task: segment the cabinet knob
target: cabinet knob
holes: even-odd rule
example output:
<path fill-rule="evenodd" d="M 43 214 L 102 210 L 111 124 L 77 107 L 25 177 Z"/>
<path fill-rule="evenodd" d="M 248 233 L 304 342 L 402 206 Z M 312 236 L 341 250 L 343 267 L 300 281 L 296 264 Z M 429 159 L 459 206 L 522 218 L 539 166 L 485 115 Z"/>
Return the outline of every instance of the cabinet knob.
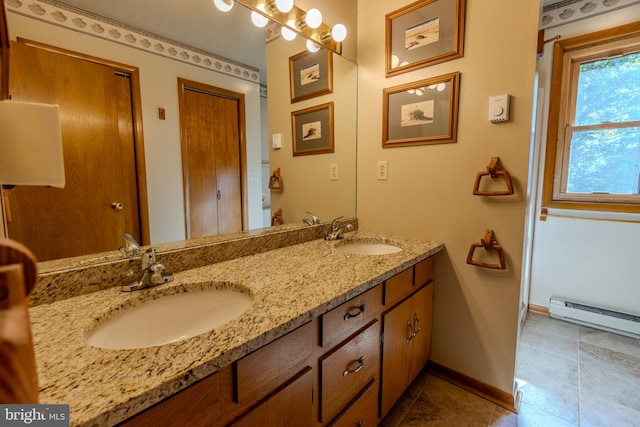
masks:
<path fill-rule="evenodd" d="M 117 202 L 112 202 L 111 205 L 112 209 L 117 212 L 122 211 L 124 207 L 123 203 Z"/>
<path fill-rule="evenodd" d="M 417 316 L 417 313 L 414 313 L 414 336 L 419 333 L 421 329 L 421 325 L 420 321 Z M 416 325 L 417 323 L 417 327 Z"/>

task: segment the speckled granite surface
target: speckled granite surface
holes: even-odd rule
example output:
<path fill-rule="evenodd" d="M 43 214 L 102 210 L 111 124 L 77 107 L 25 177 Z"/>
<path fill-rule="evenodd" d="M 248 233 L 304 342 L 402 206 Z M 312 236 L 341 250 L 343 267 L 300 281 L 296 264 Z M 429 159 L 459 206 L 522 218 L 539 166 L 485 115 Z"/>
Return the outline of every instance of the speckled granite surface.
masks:
<path fill-rule="evenodd" d="M 153 245 L 158 249 L 157 260 L 167 266 L 167 272 L 174 273 L 211 264 L 301 243 L 307 241 L 321 238 L 329 232 L 330 223 L 307 227 L 296 225 L 283 225 L 231 234 Z M 94 255 L 43 262 L 38 264 L 38 282 L 36 288 L 29 297 L 29 305 L 34 306 L 106 289 L 116 286 L 127 280 L 132 271 L 139 271 L 140 259 L 123 259 L 118 250 Z M 353 225 L 357 231 L 357 218 L 353 218 L 343 221 Z"/>
<path fill-rule="evenodd" d="M 35 306 L 30 309 L 41 392 L 41 403 L 70 403 L 72 425 L 113 425 L 152 405 L 268 343 L 410 266 L 442 250 L 443 244 L 357 232 L 347 235 L 347 239 L 383 240 L 401 247 L 403 251 L 391 255 L 374 256 L 343 254 L 334 248 L 345 241 L 333 242 L 320 239 L 179 272 L 172 283 L 131 293 L 123 293 L 116 287 Z M 186 340 L 162 346 L 132 350 L 105 350 L 88 346 L 86 337 L 102 322 L 125 308 L 173 293 L 215 288 L 231 288 L 252 294 L 253 305 L 238 318 L 214 330 Z"/>

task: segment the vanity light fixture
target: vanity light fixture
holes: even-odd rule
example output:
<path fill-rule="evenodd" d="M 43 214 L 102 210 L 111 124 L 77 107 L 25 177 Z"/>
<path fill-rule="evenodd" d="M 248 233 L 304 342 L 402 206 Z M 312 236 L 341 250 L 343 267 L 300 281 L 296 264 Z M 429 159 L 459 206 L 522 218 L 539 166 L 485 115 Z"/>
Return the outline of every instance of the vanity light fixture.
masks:
<path fill-rule="evenodd" d="M 334 25 L 331 31 L 331 37 L 337 42 L 341 42 L 345 40 L 347 35 L 347 31 L 346 27 L 342 24 L 338 24 Z"/>
<path fill-rule="evenodd" d="M 343 24 L 337 24 L 334 28 L 324 23 L 322 14 L 317 8 L 312 8 L 307 12 L 296 6 L 293 0 L 213 0 L 217 2 L 223 2 L 228 3 L 237 2 L 251 10 L 252 21 L 256 26 L 261 27 L 265 17 L 280 25 L 282 37 L 287 40 L 293 40 L 299 34 L 311 41 L 307 45 L 312 47 L 308 50 L 315 49 L 317 44 L 341 55 L 342 51 L 342 41 L 346 39 L 347 29 Z"/>
<path fill-rule="evenodd" d="M 233 8 L 234 2 L 233 0 L 213 0 L 213 1 L 215 5 L 219 10 L 223 12 L 227 12 L 231 10 Z"/>
<path fill-rule="evenodd" d="M 251 11 L 251 19 L 253 23 L 256 27 L 261 28 L 265 27 L 269 21 L 269 19 L 263 15 L 255 11 Z M 257 5 L 256 8 L 261 11 L 266 13 L 265 11 L 265 7 L 264 3 Z"/>
<path fill-rule="evenodd" d="M 321 12 L 317 9 L 316 8 L 312 8 L 306 13 L 304 21 L 310 28 L 315 29 L 319 27 L 321 25 L 323 17 Z"/>
<path fill-rule="evenodd" d="M 320 47 L 320 45 L 309 39 L 306 42 L 306 46 L 308 51 L 312 53 L 319 51 Z"/>
<path fill-rule="evenodd" d="M 292 0 L 275 0 L 275 4 L 277 9 L 282 13 L 289 13 L 292 9 L 294 5 L 294 1 Z"/>
<path fill-rule="evenodd" d="M 295 39 L 297 35 L 294 31 L 287 27 L 295 27 L 295 23 L 293 20 L 289 20 L 288 22 L 287 20 L 287 26 L 282 26 L 281 29 L 281 34 L 284 39 L 288 41 L 291 41 Z"/>

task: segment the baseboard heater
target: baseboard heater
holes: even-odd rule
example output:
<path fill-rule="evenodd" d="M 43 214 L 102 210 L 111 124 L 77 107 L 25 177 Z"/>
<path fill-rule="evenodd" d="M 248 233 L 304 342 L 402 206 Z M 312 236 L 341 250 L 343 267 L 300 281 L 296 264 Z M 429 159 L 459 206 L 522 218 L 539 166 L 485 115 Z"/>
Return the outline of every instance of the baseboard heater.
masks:
<path fill-rule="evenodd" d="M 601 329 L 635 338 L 640 338 L 640 316 L 589 305 L 582 303 L 551 297 L 549 311 L 550 317 L 561 319 L 599 329 Z"/>

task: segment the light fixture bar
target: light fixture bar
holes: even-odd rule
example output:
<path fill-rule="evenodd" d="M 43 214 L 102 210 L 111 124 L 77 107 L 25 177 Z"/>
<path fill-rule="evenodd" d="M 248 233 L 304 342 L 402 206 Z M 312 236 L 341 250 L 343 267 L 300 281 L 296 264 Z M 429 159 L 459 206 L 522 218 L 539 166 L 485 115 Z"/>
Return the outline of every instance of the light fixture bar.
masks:
<path fill-rule="evenodd" d="M 312 40 L 319 45 L 323 46 L 338 54 L 342 54 L 342 43 L 334 40 L 331 36 L 332 27 L 324 23 L 320 24 L 318 28 L 312 29 L 308 25 L 292 28 L 286 23 L 292 20 L 295 22 L 304 21 L 306 12 L 294 5 L 291 11 L 287 13 L 281 13 L 274 6 L 270 7 L 274 0 L 234 0 L 253 11 L 262 15 L 276 22 L 280 25 L 288 28 L 300 35 L 308 39 Z M 264 3 L 265 5 L 264 11 L 260 10 L 257 6 Z"/>

